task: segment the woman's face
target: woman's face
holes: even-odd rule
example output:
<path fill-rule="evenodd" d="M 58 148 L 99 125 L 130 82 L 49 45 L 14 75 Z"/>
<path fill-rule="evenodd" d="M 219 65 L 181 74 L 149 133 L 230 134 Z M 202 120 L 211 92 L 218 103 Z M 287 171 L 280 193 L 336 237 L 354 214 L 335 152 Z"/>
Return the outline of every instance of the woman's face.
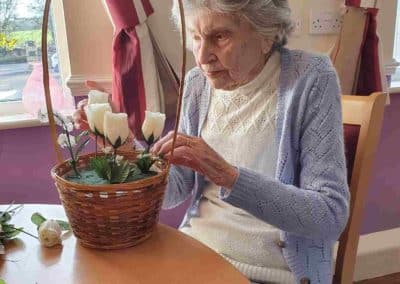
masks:
<path fill-rule="evenodd" d="M 187 19 L 189 32 L 193 42 L 193 51 L 197 65 L 199 66 L 213 87 L 217 89 L 231 90 L 247 83 L 257 76 L 265 64 L 266 59 L 266 55 L 271 49 L 272 43 L 264 38 L 252 28 L 249 22 L 242 18 L 220 13 L 214 13 L 204 10 L 202 10 L 195 14 L 189 14 Z"/>

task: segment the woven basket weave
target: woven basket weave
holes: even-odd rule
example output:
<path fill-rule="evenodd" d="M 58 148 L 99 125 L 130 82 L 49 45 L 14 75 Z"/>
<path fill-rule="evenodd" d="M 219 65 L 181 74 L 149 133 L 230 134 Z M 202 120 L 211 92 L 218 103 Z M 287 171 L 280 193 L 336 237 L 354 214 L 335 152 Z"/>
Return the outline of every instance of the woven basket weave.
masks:
<path fill-rule="evenodd" d="M 60 198 L 73 231 L 80 243 L 86 247 L 106 249 L 118 249 L 136 245 L 150 237 L 153 230 L 158 221 L 159 213 L 161 208 L 165 187 L 165 170 L 155 176 L 141 180 L 122 184 L 102 185 L 94 185 L 78 184 L 67 180 L 62 177 L 72 170 L 67 161 L 54 167 L 51 172 L 59 193 Z M 87 167 L 89 160 L 95 154 L 88 154 L 80 157 L 78 164 L 79 169 Z M 124 153 L 125 158 L 132 160 L 136 157 L 135 153 L 128 154 Z"/>
<path fill-rule="evenodd" d="M 117 249 L 133 246 L 149 238 L 157 223 L 165 189 L 168 174 L 171 165 L 169 161 L 165 164 L 159 165 L 162 171 L 155 176 L 129 183 L 106 185 L 86 185 L 74 183 L 63 178 L 65 174 L 71 171 L 68 161 L 64 161 L 57 140 L 57 132 L 53 114 L 49 84 L 47 41 L 48 20 L 51 0 L 46 0 L 45 5 L 42 28 L 42 48 L 43 82 L 52 141 L 55 152 L 59 163 L 50 171 L 54 180 L 73 232 L 83 246 L 104 249 Z M 171 160 L 174 152 L 179 124 L 184 86 L 184 80 L 186 68 L 186 31 L 182 0 L 178 0 L 180 9 L 182 30 L 182 40 L 183 44 L 182 55 L 181 77 L 171 154 Z M 86 168 L 93 153 L 79 157 L 78 168 Z M 137 153 L 122 153 L 128 159 L 133 161 L 136 157 Z"/>

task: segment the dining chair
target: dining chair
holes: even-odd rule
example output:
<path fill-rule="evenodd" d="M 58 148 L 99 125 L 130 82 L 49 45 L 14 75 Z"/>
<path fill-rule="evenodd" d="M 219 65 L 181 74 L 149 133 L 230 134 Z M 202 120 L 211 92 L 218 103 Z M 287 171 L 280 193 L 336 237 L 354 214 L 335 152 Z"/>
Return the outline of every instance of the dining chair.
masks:
<path fill-rule="evenodd" d="M 351 195 L 350 204 L 350 216 L 346 227 L 339 240 L 335 269 L 335 273 L 333 279 L 334 284 L 344 284 L 353 283 L 353 278 L 357 253 L 357 249 L 360 235 L 360 227 L 362 219 L 365 202 L 375 154 L 380 136 L 384 110 L 387 95 L 384 93 L 374 93 L 368 96 L 354 96 L 342 95 L 342 107 L 346 156 L 346 160 L 348 171 L 348 181 Z"/>

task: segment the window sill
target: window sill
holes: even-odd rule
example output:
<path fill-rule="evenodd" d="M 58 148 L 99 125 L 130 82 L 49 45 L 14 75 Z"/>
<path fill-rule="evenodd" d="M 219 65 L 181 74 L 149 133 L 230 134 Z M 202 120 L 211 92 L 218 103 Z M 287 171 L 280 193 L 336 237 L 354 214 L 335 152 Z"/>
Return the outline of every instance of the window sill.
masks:
<path fill-rule="evenodd" d="M 44 123 L 40 122 L 37 118 L 32 117 L 32 115 L 28 114 L 17 114 L 15 115 L 1 116 L 0 119 L 0 130 L 13 129 L 32 127 L 35 127 L 48 125 L 48 123 Z"/>
<path fill-rule="evenodd" d="M 396 82 L 392 82 L 390 88 L 389 87 L 389 92 L 391 95 L 394 94 L 400 94 L 400 81 L 394 81 Z"/>
<path fill-rule="evenodd" d="M 0 130 L 15 129 L 23 128 L 38 127 L 43 126 L 47 126 L 50 124 L 47 122 L 42 122 L 28 113 L 24 113 L 20 114 L 16 114 L 12 115 L 0 116 Z M 60 112 L 66 116 L 71 117 L 72 113 L 75 110 L 65 110 Z"/>

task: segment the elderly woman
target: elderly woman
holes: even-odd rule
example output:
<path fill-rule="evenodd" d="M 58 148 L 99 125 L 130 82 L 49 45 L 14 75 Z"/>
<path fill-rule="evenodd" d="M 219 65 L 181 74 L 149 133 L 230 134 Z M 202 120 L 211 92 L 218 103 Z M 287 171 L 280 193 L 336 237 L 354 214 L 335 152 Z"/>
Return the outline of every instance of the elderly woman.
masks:
<path fill-rule="evenodd" d="M 345 226 L 348 217 L 349 195 L 346 177 L 341 115 L 340 92 L 336 73 L 328 58 L 299 51 L 292 51 L 284 48 L 292 26 L 287 0 L 207 0 L 185 0 L 186 19 L 197 66 L 187 74 L 180 131 L 172 162 L 176 165 L 171 169 L 163 208 L 173 208 L 191 196 L 191 201 L 180 230 L 204 243 L 222 255 L 253 281 L 265 283 L 332 283 L 332 248 Z M 154 145 L 152 152 L 170 157 L 173 133 L 169 133 Z M 177 3 L 174 3 L 173 14 L 178 19 Z"/>
<path fill-rule="evenodd" d="M 339 88 L 336 73 L 328 58 L 299 51 L 293 51 L 283 48 L 292 29 L 288 0 L 185 0 L 187 23 L 197 67 L 188 72 L 184 94 L 182 117 L 164 202 L 164 208 L 174 208 L 190 197 L 191 202 L 180 229 L 221 254 L 252 281 L 263 283 L 332 283 L 332 250 L 347 222 L 349 193 L 346 178 Z M 152 152 L 170 158 L 173 134 L 169 133 L 153 146 Z M 177 2 L 172 11 L 178 20 Z"/>

